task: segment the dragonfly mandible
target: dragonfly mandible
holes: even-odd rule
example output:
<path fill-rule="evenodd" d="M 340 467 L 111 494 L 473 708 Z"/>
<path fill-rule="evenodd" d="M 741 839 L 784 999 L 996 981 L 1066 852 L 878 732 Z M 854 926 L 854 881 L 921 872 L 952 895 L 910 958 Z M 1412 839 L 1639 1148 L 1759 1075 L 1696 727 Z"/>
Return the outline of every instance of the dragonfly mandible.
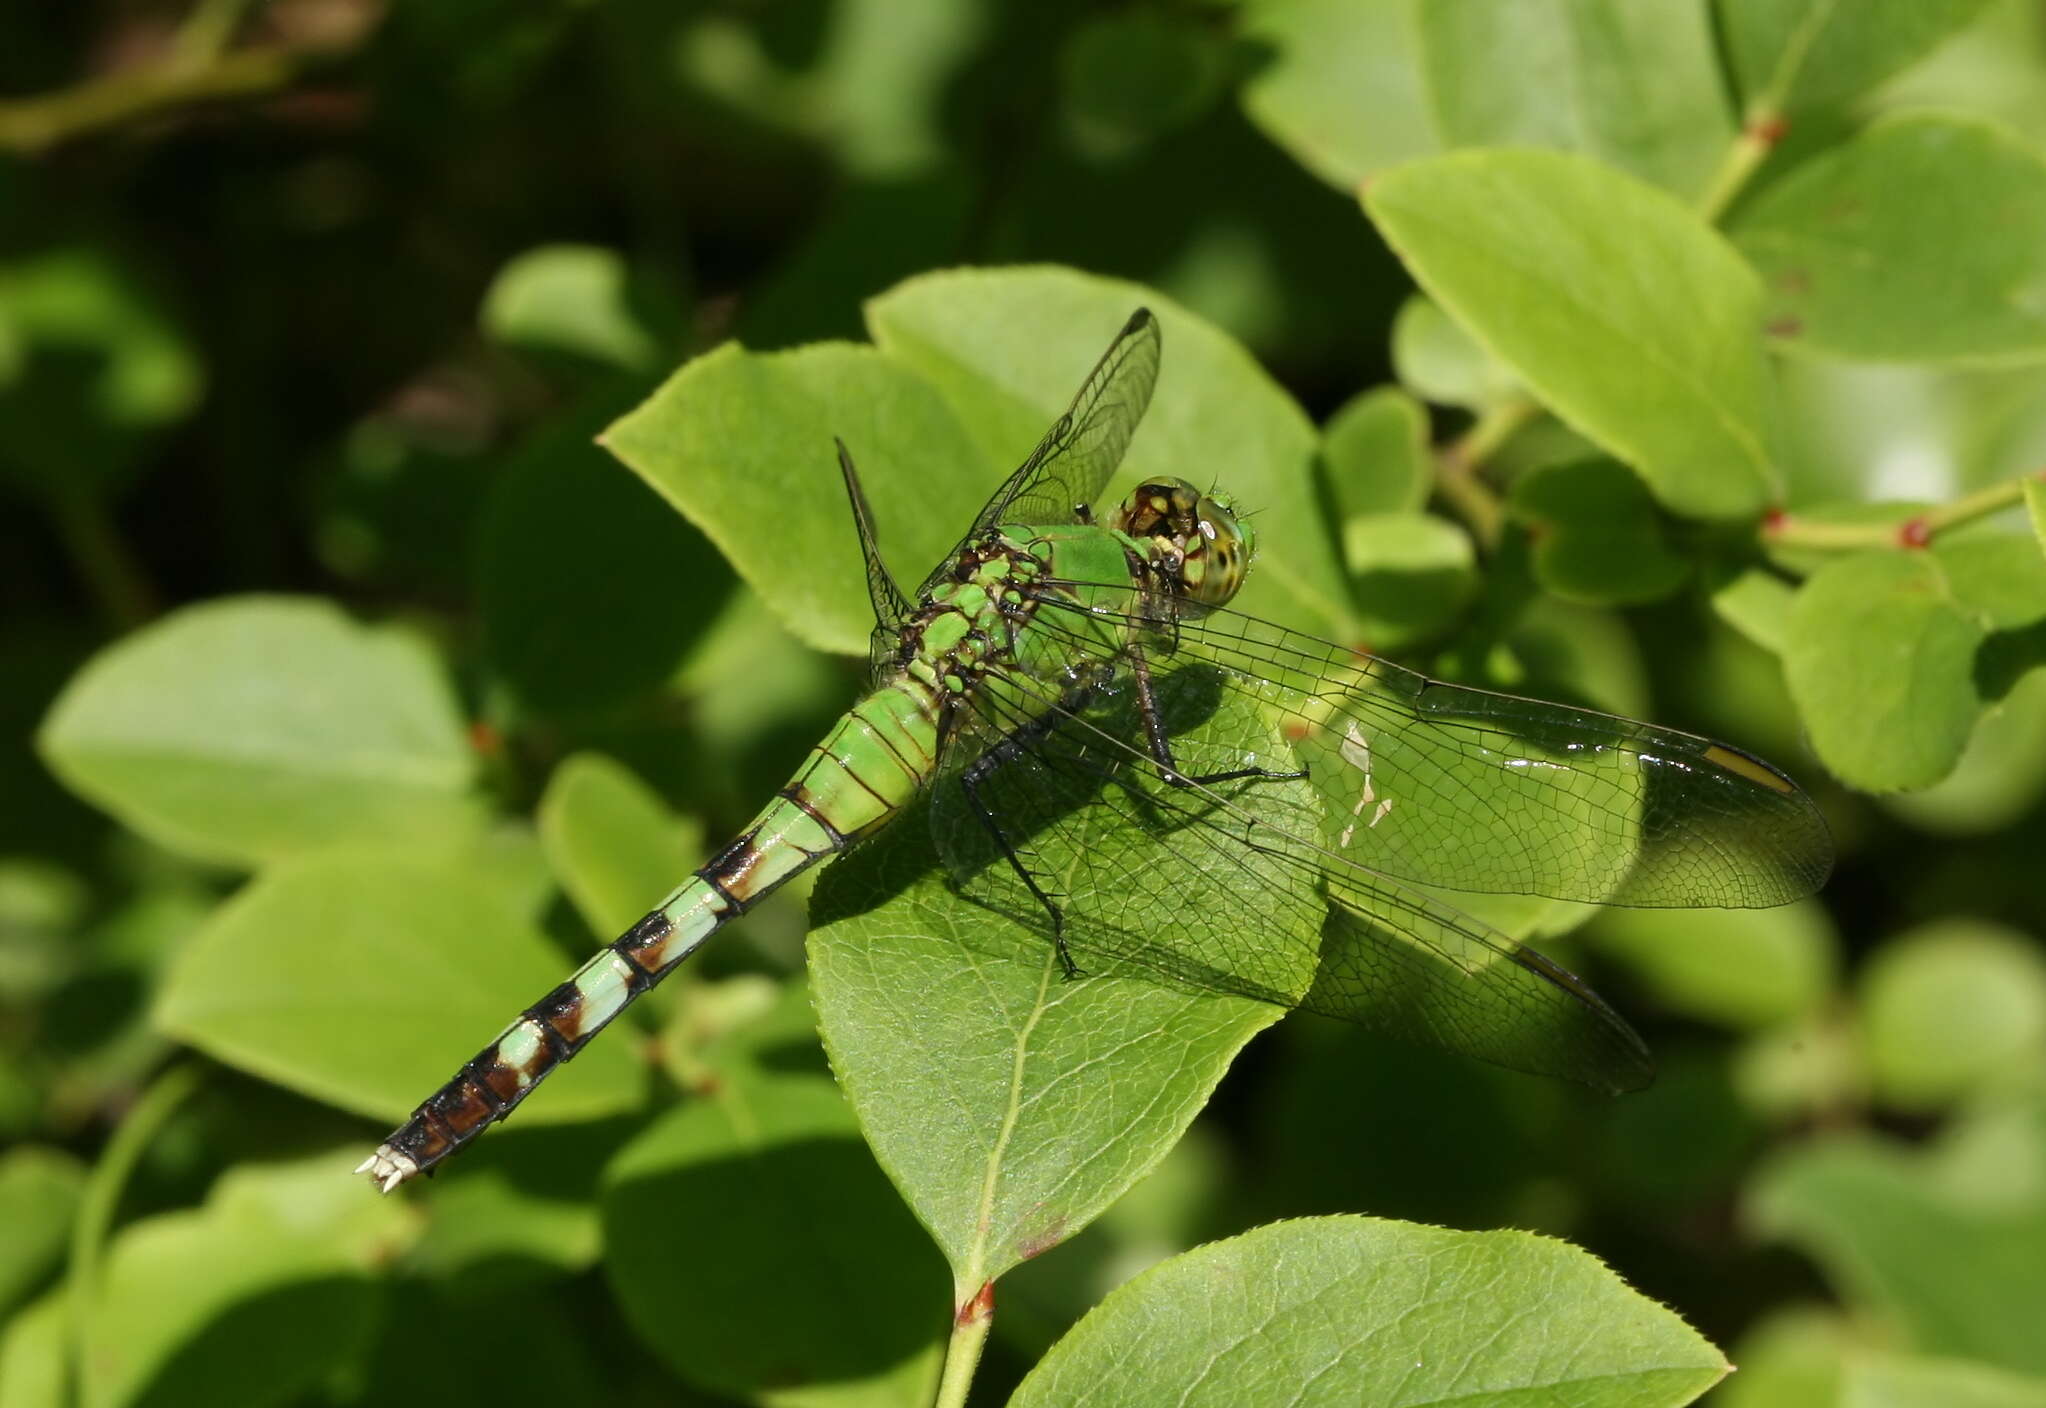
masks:
<path fill-rule="evenodd" d="M 1640 906 L 1771 907 L 1816 891 L 1831 869 L 1831 838 L 1814 802 L 1778 769 L 1730 745 L 1605 714 L 1446 682 L 1228 609 L 1257 549 L 1252 525 L 1226 496 L 1175 477 L 1150 477 L 1107 514 L 1095 509 L 1150 402 L 1162 355 L 1158 322 L 1138 309 L 1062 415 L 913 594 L 887 573 L 851 455 L 837 447 L 875 614 L 868 692 L 836 723 L 742 833 L 636 924 L 524 1012 L 426 1101 L 359 1167 L 385 1192 L 434 1166 L 510 1113 L 549 1074 L 723 926 L 793 876 L 874 834 L 928 790 L 935 844 L 962 888 L 1039 926 L 1069 978 L 1104 963 L 1306 1008 L 1504 1065 L 1618 1092 L 1647 1083 L 1647 1049 L 1626 1022 L 1577 977 L 1441 899 L 1441 888 Z M 1216 914 L 1208 878 L 1221 874 L 1256 903 Z M 1106 825 L 1141 839 L 1142 866 L 1098 840 Z"/>

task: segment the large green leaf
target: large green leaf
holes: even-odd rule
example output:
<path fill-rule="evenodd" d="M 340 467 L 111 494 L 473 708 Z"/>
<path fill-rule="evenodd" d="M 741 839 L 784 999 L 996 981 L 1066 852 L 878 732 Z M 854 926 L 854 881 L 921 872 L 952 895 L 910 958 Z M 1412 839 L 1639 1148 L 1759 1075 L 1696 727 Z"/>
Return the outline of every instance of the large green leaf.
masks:
<path fill-rule="evenodd" d="M 1754 1180 L 1746 1215 L 1764 1234 L 1793 1243 L 1818 1262 L 1849 1306 L 1879 1315 L 1893 1327 L 1894 1341 L 1925 1353 L 1973 1358 L 2020 1372 L 2046 1375 L 2046 1340 L 2039 1337 L 2039 1267 L 2046 1262 L 2046 1184 L 2036 1171 L 2046 1165 L 2046 1112 L 2036 1097 L 1980 1112 L 1948 1128 L 1935 1147 L 1922 1151 L 1865 1135 L 1839 1137 L 1795 1148 L 1774 1161 Z"/>
<path fill-rule="evenodd" d="M 374 1331 L 378 1307 L 369 1269 L 403 1242 L 403 1206 L 372 1198 L 346 1177 L 348 1155 L 330 1153 L 294 1164 L 238 1169 L 225 1174 L 201 1209 L 160 1214 L 130 1225 L 114 1240 L 100 1278 L 99 1295 L 79 1328 L 86 1336 L 84 1402 L 97 1408 L 201 1402 L 256 1405 L 294 1401 L 360 1358 Z"/>
<path fill-rule="evenodd" d="M 437 843 L 472 833 L 483 812 L 472 788 L 477 765 L 454 697 L 438 660 L 416 635 L 400 628 L 360 626 L 330 602 L 254 595 L 190 606 L 103 650 L 82 669 L 53 704 L 37 738 L 42 757 L 69 786 L 153 840 L 199 857 L 249 864 L 348 841 Z"/>
<path fill-rule="evenodd" d="M 309 857 L 268 870 L 221 908 L 180 957 L 159 999 L 155 1020 L 162 1029 L 241 1069 L 371 1117 L 394 1120 L 404 1116 L 517 1015 L 566 976 L 563 958 L 496 889 L 451 861 L 351 852 Z M 629 1108 L 639 1097 L 643 1078 L 629 1043 L 616 1036 L 595 1044 L 518 1109 L 521 1123 L 587 1119 Z"/>
<path fill-rule="evenodd" d="M 1665 507 L 1694 517 L 1736 517 L 1757 512 L 1775 491 L 1774 455 L 1759 334 L 1760 283 L 1722 238 L 1670 196 L 1587 159 L 1550 151 L 1468 151 L 1411 163 L 1380 176 L 1364 194 L 1364 206 L 1426 291 L 1563 419 L 1638 472 Z"/>
<path fill-rule="evenodd" d="M 2046 355 L 2046 162 L 2010 134 L 1981 121 L 1923 113 L 1894 116 L 1805 164 L 1743 207 L 1733 232 L 1735 240 L 1766 278 L 1768 323 L 1780 346 L 1877 361 L 1941 362 L 2035 359 Z"/>
<path fill-rule="evenodd" d="M 1569 1404 L 1574 1408 L 1687 1404 L 1730 1371 L 1725 1358 L 1670 1311 L 1630 1289 L 1594 1258 L 1563 1243 L 1520 1232 L 1473 1233 L 1345 1216 L 1276 1224 L 1175 1257 L 1119 1289 L 1078 1324 L 1029 1375 L 1012 1402 L 1020 1408 L 1171 1401 L 1183 1405 L 1285 1403 L 1298 1405 Z"/>
<path fill-rule="evenodd" d="M 1870 959 L 1861 976 L 1861 1021 L 1871 1083 L 1878 1098 L 1908 1109 L 1939 1109 L 1984 1088 L 1993 1089 L 2046 1061 L 2046 962 L 2029 936 L 1983 920 L 1951 917 L 1916 927 L 1885 942 Z"/>
<path fill-rule="evenodd" d="M 0 1226 L 9 1230 L 0 1247 L 0 1316 L 8 1315 L 62 1260 L 84 1184 L 84 1170 L 74 1158 L 58 1150 L 31 1145 L 14 1148 L 0 1158 Z"/>
<path fill-rule="evenodd" d="M 1719 15 L 1735 76 L 1751 112 L 1785 113 L 1845 102 L 1929 52 L 1945 37 L 1969 23 L 1987 0 L 1809 0 L 1718 0 Z"/>
<path fill-rule="evenodd" d="M 1667 0 L 1649 6 L 1625 0 L 1523 0 L 1507 6 L 1491 0 L 1423 0 L 1412 5 L 1434 112 L 1446 147 L 1546 147 L 1578 151 L 1688 198 L 1701 194 L 1734 131 L 1720 76 L 1708 5 L 1702 0 Z"/>
<path fill-rule="evenodd" d="M 1974 671 L 1976 655 L 1986 633 L 1979 618 L 1956 599 L 1939 562 L 1927 553 L 1869 552 L 1838 559 L 1815 574 L 1798 595 L 1784 644 L 1787 680 L 1820 758 L 1845 782 L 1872 792 L 1927 786 L 1949 773 L 1966 743 L 1980 707 Z"/>
<path fill-rule="evenodd" d="M 1412 0 L 1253 0 L 1241 7 L 1239 24 L 1246 39 L 1264 51 L 1267 59 L 1243 85 L 1243 102 L 1250 117 L 1309 170 L 1339 188 L 1353 189 L 1379 169 L 1442 149 L 1421 65 L 1420 37 L 1412 15 Z"/>
<path fill-rule="evenodd" d="M 812 1076 L 754 1076 L 734 1067 L 712 1094 L 671 1111 L 618 1154 L 606 1169 L 601 1199 L 606 1231 L 606 1272 L 627 1320 L 649 1349 L 689 1382 L 732 1397 L 808 1405 L 924 1402 L 933 1386 L 948 1290 L 944 1267 L 859 1140 L 852 1110 L 827 1080 Z"/>
<path fill-rule="evenodd" d="M 1314 977 L 1321 910 L 1304 874 L 1293 877 L 1294 893 L 1277 892 L 1258 868 L 1213 852 L 1219 833 L 1153 834 L 1130 823 L 1128 813 L 1173 817 L 1185 801 L 1116 795 L 1117 806 L 1093 802 L 1089 783 L 1062 774 L 1055 794 L 1033 798 L 1029 847 L 1035 869 L 1061 897 L 1081 978 L 1064 978 L 1040 908 L 990 846 L 979 856 L 970 900 L 934 868 L 921 808 L 826 873 L 815 900 L 809 960 L 825 1047 L 877 1156 L 951 1261 L 961 1296 L 1076 1233 L 1161 1159 L 1195 1116 L 1241 1045 L 1278 1015 L 1278 1008 L 1240 995 L 1254 972 L 1258 991 L 1297 998 Z M 1231 701 L 1176 736 L 1182 747 L 1268 754 L 1278 747 L 1271 722 L 1247 705 Z M 1246 785 L 1236 804 L 1270 825 L 1314 808 L 1305 782 L 1264 779 Z M 976 827 L 970 815 L 939 812 L 945 831 Z"/>

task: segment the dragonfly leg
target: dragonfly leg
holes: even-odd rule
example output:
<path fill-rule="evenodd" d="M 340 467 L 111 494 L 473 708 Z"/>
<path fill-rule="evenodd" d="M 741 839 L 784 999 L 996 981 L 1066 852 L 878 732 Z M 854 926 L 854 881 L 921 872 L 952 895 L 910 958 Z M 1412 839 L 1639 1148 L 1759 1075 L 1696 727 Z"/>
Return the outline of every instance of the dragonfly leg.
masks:
<path fill-rule="evenodd" d="M 998 816 L 981 800 L 980 789 L 1000 768 L 1022 757 L 1030 743 L 1050 732 L 1060 719 L 1058 714 L 1048 714 L 1020 726 L 961 772 L 960 782 L 972 810 L 1023 884 L 1044 908 L 1050 919 L 1053 943 L 1064 977 L 1071 981 L 1083 975 L 1072 956 L 1064 936 L 1063 911 L 1039 883 L 1003 829 Z"/>
<path fill-rule="evenodd" d="M 1173 787 L 1205 786 L 1248 778 L 1267 780 L 1300 780 L 1308 775 L 1306 769 L 1279 772 L 1255 766 L 1205 774 L 1187 775 L 1178 769 L 1160 711 L 1156 703 L 1148 662 L 1140 651 L 1131 651 L 1132 671 L 1136 686 L 1137 704 L 1152 756 L 1167 783 Z"/>

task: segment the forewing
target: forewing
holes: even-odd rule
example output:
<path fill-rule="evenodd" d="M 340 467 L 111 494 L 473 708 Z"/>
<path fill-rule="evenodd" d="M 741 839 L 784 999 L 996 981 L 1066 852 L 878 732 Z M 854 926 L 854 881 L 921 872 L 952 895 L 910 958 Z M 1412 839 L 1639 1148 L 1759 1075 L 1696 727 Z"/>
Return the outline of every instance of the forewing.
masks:
<path fill-rule="evenodd" d="M 1774 767 L 1722 743 L 1601 713 L 1438 681 L 1379 659 L 1236 613 L 1220 611 L 1179 622 L 1166 669 L 1200 665 L 1271 716 L 1325 799 L 1319 842 L 1332 854 L 1380 875 L 1435 887 L 1639 906 L 1767 907 L 1811 894 L 1831 870 L 1832 845 L 1825 821 L 1809 797 Z M 1065 609 L 1048 599 L 1039 611 L 1037 629 L 1057 631 Z"/>
<path fill-rule="evenodd" d="M 1157 321 L 1146 308 L 1136 310 L 1083 384 L 1067 411 L 1053 424 L 1036 448 L 999 488 L 975 520 L 961 545 L 999 524 L 1054 525 L 1079 522 L 1079 508 L 1092 505 L 1113 476 L 1150 401 L 1159 368 L 1161 344 Z M 949 571 L 956 549 L 922 586 L 927 592 Z"/>
<path fill-rule="evenodd" d="M 978 785 L 978 807 L 955 776 L 941 783 L 933 802 L 933 831 L 967 894 L 1050 934 L 1049 918 L 995 843 L 981 813 L 996 819 L 1008 844 L 1060 911 L 1072 958 L 1089 974 L 1118 972 L 1310 1009 L 1491 1062 L 1616 1091 L 1646 1083 L 1646 1052 L 1628 1027 L 1576 979 L 1472 919 L 1329 853 L 1320 843 L 1326 801 L 1307 778 L 1249 777 L 1210 785 L 1172 786 L 1136 744 L 1142 737 L 1128 687 L 1070 713 L 1032 680 L 976 699 L 976 737 L 1007 754 Z M 1182 775 L 1210 775 L 1243 767 L 1248 757 L 1277 767 L 1288 751 L 1275 718 L 1213 670 L 1196 665 L 1159 677 L 1158 702 Z"/>

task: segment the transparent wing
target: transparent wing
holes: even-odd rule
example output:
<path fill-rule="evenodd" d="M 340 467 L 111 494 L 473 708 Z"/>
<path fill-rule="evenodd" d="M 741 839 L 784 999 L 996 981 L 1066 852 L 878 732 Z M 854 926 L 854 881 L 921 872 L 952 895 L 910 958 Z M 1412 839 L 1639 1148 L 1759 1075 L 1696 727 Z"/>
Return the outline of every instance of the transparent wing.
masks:
<path fill-rule="evenodd" d="M 1007 478 L 976 518 L 961 545 L 973 541 L 989 528 L 1004 523 L 1036 525 L 1070 524 L 1079 521 L 1078 508 L 1093 504 L 1114 474 L 1149 403 L 1158 371 L 1161 345 L 1157 322 L 1148 309 L 1138 308 L 1084 382 L 1068 410 L 1055 422 L 1028 458 Z M 922 586 L 927 593 L 950 569 L 956 549 Z"/>
<path fill-rule="evenodd" d="M 1312 835 L 1330 856 L 1383 876 L 1436 887 L 1638 906 L 1770 907 L 1811 893 L 1824 882 L 1833 861 L 1830 834 L 1817 806 L 1790 779 L 1760 759 L 1713 740 L 1596 712 L 1438 681 L 1390 663 L 1235 612 L 1219 611 L 1178 622 L 1154 664 L 1163 671 L 1198 665 L 1271 718 L 1288 747 L 1276 770 L 1305 765 L 1324 802 L 1321 828 Z M 1072 608 L 1049 596 L 1030 629 L 1082 639 Z"/>
<path fill-rule="evenodd" d="M 1325 801 L 1311 780 L 1252 778 L 1203 787 L 1172 787 L 1132 742 L 1142 736 L 1127 689 L 1067 709 L 1044 683 L 1020 677 L 976 697 L 971 735 L 978 750 L 1007 747 L 1007 758 L 978 784 L 979 808 L 953 774 L 933 792 L 932 825 L 942 851 L 967 894 L 1048 933 L 1048 915 L 1012 869 L 979 813 L 993 813 L 1007 842 L 1062 911 L 1064 937 L 1077 964 L 1088 973 L 1133 970 L 1142 976 L 1316 1011 L 1498 1064 L 1615 1091 L 1645 1085 L 1651 1070 L 1644 1047 L 1624 1022 L 1573 976 L 1465 915 L 1327 852 L 1318 844 Z M 1286 751 L 1276 721 L 1212 670 L 1194 665 L 1159 680 L 1158 699 L 1182 773 L 1213 774 Z"/>

